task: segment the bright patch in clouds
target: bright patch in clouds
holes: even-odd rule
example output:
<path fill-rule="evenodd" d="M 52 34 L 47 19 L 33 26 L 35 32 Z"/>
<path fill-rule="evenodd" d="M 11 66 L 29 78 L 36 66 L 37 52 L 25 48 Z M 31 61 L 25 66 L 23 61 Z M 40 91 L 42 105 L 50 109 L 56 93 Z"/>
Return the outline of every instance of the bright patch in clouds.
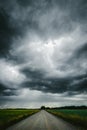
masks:
<path fill-rule="evenodd" d="M 77 63 L 74 63 L 74 65 L 67 63 L 72 60 L 75 52 L 79 50 L 77 49 L 84 45 L 87 39 L 85 35 L 82 38 L 81 36 L 82 34 L 80 28 L 76 28 L 76 30 L 68 35 L 61 36 L 61 37 L 57 39 L 53 39 L 43 40 L 39 39 L 39 37 L 35 36 L 35 39 L 38 39 L 34 41 L 34 40 L 29 39 L 29 36 L 25 37 L 23 38 L 25 39 L 19 39 L 15 41 L 13 45 L 16 43 L 17 47 L 14 48 L 14 45 L 11 51 L 11 54 L 19 59 L 19 62 L 21 59 L 21 65 L 18 67 L 24 68 L 28 68 L 33 70 L 42 71 L 46 77 L 65 77 L 70 75 L 72 76 L 76 76 L 82 74 L 84 74 L 86 68 L 82 67 L 84 66 L 84 62 L 83 61 L 80 65 L 80 61 L 74 61 Z M 18 45 L 19 41 L 21 44 L 20 43 L 18 47 Z M 76 64 L 78 64 L 78 68 Z M 83 71 L 78 71 L 81 70 Z"/>
<path fill-rule="evenodd" d="M 19 71 L 17 67 L 18 66 L 12 65 L 14 64 L 9 63 L 9 61 L 4 60 L 6 59 L 1 59 L 0 62 L 0 75 L 1 73 L 0 81 L 4 84 L 9 86 L 10 87 L 14 87 L 15 84 L 15 86 L 21 83 L 25 80 L 25 76 L 21 73 Z"/>
<path fill-rule="evenodd" d="M 35 107 L 39 108 L 42 106 L 40 105 L 45 105 L 47 107 L 60 107 L 62 104 L 62 106 L 66 106 L 68 101 L 69 103 L 69 105 L 74 105 L 73 101 L 78 105 L 80 105 L 82 102 L 85 106 L 86 102 L 87 95 L 85 94 L 77 95 L 69 97 L 67 94 L 68 93 L 60 94 L 54 94 L 48 93 L 46 94 L 36 90 L 33 91 L 28 89 L 20 89 L 22 90 L 18 90 L 19 96 L 11 96 L 10 98 L 11 100 L 6 104 L 2 106 L 3 108 L 7 107 L 8 109 L 9 105 L 11 107 L 20 108 L 21 105 L 21 107 L 26 108 L 37 108 Z M 16 104 L 14 103 L 16 102 Z M 20 102 L 20 106 L 19 105 Z M 15 104 L 15 107 L 14 105 Z"/>

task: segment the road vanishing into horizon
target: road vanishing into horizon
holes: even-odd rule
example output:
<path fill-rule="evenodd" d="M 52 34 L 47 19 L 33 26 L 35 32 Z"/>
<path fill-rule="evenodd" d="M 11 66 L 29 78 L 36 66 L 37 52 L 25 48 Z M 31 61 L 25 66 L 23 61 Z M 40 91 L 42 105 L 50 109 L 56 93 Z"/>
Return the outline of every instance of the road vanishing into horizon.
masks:
<path fill-rule="evenodd" d="M 53 115 L 49 113 L 44 110 L 41 110 L 41 111 L 27 118 L 12 126 L 5 130 L 78 130 L 76 127 L 69 123 L 57 117 L 56 117 Z"/>

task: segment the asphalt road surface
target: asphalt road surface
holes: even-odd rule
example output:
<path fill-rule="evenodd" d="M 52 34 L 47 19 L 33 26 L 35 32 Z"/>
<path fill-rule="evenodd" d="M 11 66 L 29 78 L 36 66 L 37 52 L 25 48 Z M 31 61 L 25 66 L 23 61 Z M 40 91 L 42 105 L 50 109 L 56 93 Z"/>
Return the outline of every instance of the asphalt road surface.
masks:
<path fill-rule="evenodd" d="M 7 129 L 8 130 L 78 130 L 76 127 L 65 121 L 52 115 L 53 114 L 50 114 L 47 112 L 43 110 L 27 118 L 12 126 Z"/>

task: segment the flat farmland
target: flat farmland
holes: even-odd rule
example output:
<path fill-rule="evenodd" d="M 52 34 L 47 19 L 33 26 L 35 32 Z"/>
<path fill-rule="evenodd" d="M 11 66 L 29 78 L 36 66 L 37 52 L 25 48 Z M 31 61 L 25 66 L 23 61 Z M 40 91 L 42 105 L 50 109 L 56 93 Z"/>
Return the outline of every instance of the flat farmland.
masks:
<path fill-rule="evenodd" d="M 34 109 L 0 109 L 0 130 L 3 130 L 9 126 L 12 125 L 17 122 L 35 113 L 39 111 L 40 110 Z"/>
<path fill-rule="evenodd" d="M 49 112 L 61 118 L 63 118 L 63 119 L 68 121 L 72 123 L 73 124 L 77 125 L 83 128 L 87 128 L 87 109 L 82 110 L 78 109 L 49 109 L 51 110 L 46 110 Z"/>

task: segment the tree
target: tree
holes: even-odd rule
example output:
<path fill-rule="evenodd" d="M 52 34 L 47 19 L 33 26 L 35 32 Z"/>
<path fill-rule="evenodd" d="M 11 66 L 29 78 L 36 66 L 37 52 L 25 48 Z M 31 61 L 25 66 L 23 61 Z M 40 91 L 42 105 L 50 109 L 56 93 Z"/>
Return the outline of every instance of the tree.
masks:
<path fill-rule="evenodd" d="M 45 106 L 41 106 L 41 109 L 44 110 L 45 108 Z"/>

